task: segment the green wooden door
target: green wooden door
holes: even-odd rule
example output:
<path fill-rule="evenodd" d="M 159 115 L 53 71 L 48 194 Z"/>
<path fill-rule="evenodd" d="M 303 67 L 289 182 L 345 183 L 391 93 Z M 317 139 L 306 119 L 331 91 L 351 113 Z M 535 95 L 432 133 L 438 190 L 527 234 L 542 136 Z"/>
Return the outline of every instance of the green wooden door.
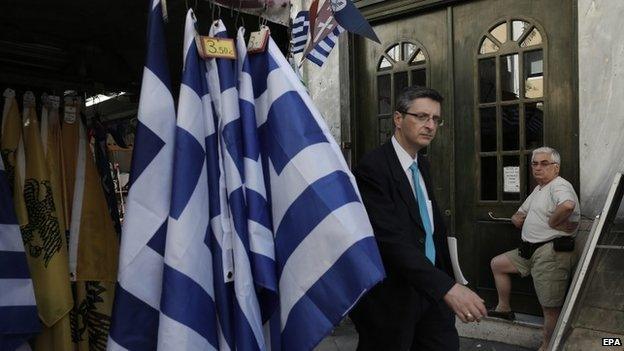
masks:
<path fill-rule="evenodd" d="M 532 1 L 499 0 L 462 3 L 453 8 L 455 108 L 455 136 L 456 161 L 455 176 L 458 185 L 456 195 L 457 218 L 456 229 L 462 243 L 461 257 L 474 257 L 465 268 L 479 294 L 492 306 L 497 298 L 489 263 L 493 256 L 518 246 L 521 233 L 511 223 L 491 218 L 509 218 L 535 186 L 531 178 L 529 164 L 532 150 L 545 144 L 559 150 L 562 156 L 562 175 L 574 184 L 578 184 L 578 122 L 576 82 L 576 11 L 573 0 L 554 1 L 550 0 Z M 536 299 L 531 278 L 513 278 L 512 307 L 518 311 L 537 314 L 541 311 Z"/>
<path fill-rule="evenodd" d="M 391 116 L 398 87 L 418 81 L 419 77 L 425 77 L 427 85 L 438 90 L 447 98 L 442 108 L 446 122 L 427 151 L 432 164 L 436 196 L 452 234 L 458 237 L 460 258 L 464 272 L 472 287 L 492 306 L 496 301 L 496 292 L 489 264 L 492 257 L 517 246 L 521 233 L 508 222 L 491 218 L 510 218 L 533 187 L 529 166 L 531 150 L 542 145 L 553 146 L 562 154 L 561 175 L 578 188 L 578 138 L 576 26 L 576 6 L 573 0 L 485 0 L 453 2 L 450 6 L 431 6 L 395 16 L 387 15 L 393 6 L 380 7 L 379 11 L 363 8 L 368 18 L 377 18 L 374 28 L 383 45 L 355 38 L 351 62 L 354 67 L 352 81 L 356 93 L 352 111 L 352 120 L 355 162 L 364 153 L 386 140 L 392 133 Z M 516 311 L 537 314 L 541 313 L 530 278 L 513 278 L 512 306 Z M 425 56 L 416 61 L 410 45 L 414 45 Z"/>
<path fill-rule="evenodd" d="M 396 98 L 401 89 L 409 85 L 424 85 L 437 89 L 444 96 L 448 96 L 450 86 L 447 75 L 448 50 L 446 9 L 375 25 L 374 28 L 382 43 L 381 45 L 368 40 L 356 38 L 353 60 L 355 71 L 353 82 L 356 90 L 356 97 L 352 114 L 352 118 L 355 163 L 365 153 L 387 141 L 393 134 L 392 116 Z M 452 128 L 448 116 L 445 116 L 445 125 L 440 127 L 436 137 L 427 150 L 422 150 L 432 161 L 432 172 L 435 196 L 448 224 L 452 224 L 451 196 Z M 443 114 L 452 110 L 451 101 L 447 99 L 443 105 Z"/>

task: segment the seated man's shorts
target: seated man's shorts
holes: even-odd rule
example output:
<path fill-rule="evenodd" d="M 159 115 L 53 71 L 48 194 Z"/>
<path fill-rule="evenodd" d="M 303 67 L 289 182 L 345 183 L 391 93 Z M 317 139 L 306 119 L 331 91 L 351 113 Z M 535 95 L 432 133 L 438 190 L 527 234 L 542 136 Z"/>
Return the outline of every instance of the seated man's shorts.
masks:
<path fill-rule="evenodd" d="M 553 243 L 551 242 L 539 247 L 533 254 L 529 261 L 519 256 L 518 248 L 504 253 L 518 270 L 522 277 L 532 276 L 539 303 L 544 307 L 559 307 L 563 306 L 569 282 L 576 262 L 577 256 L 575 252 L 555 252 L 553 249 Z"/>

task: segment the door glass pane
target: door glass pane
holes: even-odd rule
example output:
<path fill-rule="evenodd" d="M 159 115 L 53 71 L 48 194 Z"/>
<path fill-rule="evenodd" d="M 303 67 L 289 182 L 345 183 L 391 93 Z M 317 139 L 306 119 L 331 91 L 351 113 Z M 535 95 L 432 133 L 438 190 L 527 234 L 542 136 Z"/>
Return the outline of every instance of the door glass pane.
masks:
<path fill-rule="evenodd" d="M 382 56 L 378 69 L 388 69 L 392 67 L 392 65 L 390 61 L 384 56 Z"/>
<path fill-rule="evenodd" d="M 481 145 L 481 152 L 496 151 L 497 148 L 496 143 L 496 107 L 491 107 L 489 108 L 480 108 L 480 123 Z"/>
<path fill-rule="evenodd" d="M 512 37 L 513 41 L 516 41 L 521 37 L 525 30 L 527 30 L 530 26 L 530 24 L 526 22 L 517 20 L 512 22 Z"/>
<path fill-rule="evenodd" d="M 502 114 L 501 118 L 502 122 L 503 146 L 503 151 L 515 150 L 519 150 L 519 110 L 518 105 L 514 105 L 510 106 L 502 106 Z"/>
<path fill-rule="evenodd" d="M 525 104 L 525 127 L 526 139 L 525 141 L 526 149 L 534 149 L 543 146 L 543 102 L 538 102 L 536 103 Z"/>
<path fill-rule="evenodd" d="M 481 200 L 497 200 L 497 158 L 494 156 L 490 156 L 486 157 L 481 157 Z"/>
<path fill-rule="evenodd" d="M 493 29 L 490 33 L 501 43 L 505 43 L 507 40 L 507 24 L 506 22 L 499 25 Z"/>
<path fill-rule="evenodd" d="M 394 74 L 394 87 L 395 101 L 398 96 L 404 88 L 408 86 L 408 72 L 403 71 L 405 72 L 399 72 Z"/>
<path fill-rule="evenodd" d="M 389 140 L 392 137 L 394 128 L 393 121 L 392 117 L 388 117 L 386 118 L 380 118 L 379 121 L 379 140 L 380 144 L 382 144 Z"/>
<path fill-rule="evenodd" d="M 500 56 L 500 72 L 501 86 L 502 100 L 513 100 L 519 98 L 519 67 L 518 54 Z"/>
<path fill-rule="evenodd" d="M 412 85 L 426 86 L 426 71 L 427 70 L 423 69 L 412 70 Z"/>
<path fill-rule="evenodd" d="M 377 77 L 377 85 L 378 107 L 378 114 L 386 114 L 391 113 L 391 96 L 390 98 L 391 90 L 391 79 L 390 74 L 385 74 Z"/>
<path fill-rule="evenodd" d="M 425 63 L 426 59 L 424 53 L 420 50 L 419 49 L 417 53 L 410 63 L 411 64 L 420 64 Z"/>
<path fill-rule="evenodd" d="M 526 160 L 526 170 L 527 170 L 525 175 L 526 177 L 525 186 L 526 184 L 526 196 L 530 195 L 533 190 L 537 184 L 532 175 L 531 158 L 532 156 L 530 152 L 529 154 L 525 156 Z"/>
<path fill-rule="evenodd" d="M 387 50 L 386 52 L 390 58 L 396 62 L 398 62 L 400 59 L 400 48 L 398 43 Z"/>
<path fill-rule="evenodd" d="M 412 55 L 416 50 L 416 46 L 414 44 L 410 43 L 403 43 L 403 53 L 402 60 L 407 61 Z"/>
<path fill-rule="evenodd" d="M 496 101 L 496 71 L 495 58 L 488 58 L 479 60 L 479 82 L 480 102 L 483 103 L 493 102 Z"/>
<path fill-rule="evenodd" d="M 524 53 L 524 69 L 525 91 L 525 98 L 539 98 L 543 97 L 543 50 L 537 50 Z"/>
<path fill-rule="evenodd" d="M 541 44 L 542 43 L 542 39 L 541 35 L 538 30 L 535 27 L 528 36 L 524 39 L 520 45 L 522 47 L 527 47 Z"/>
<path fill-rule="evenodd" d="M 499 47 L 492 41 L 489 38 L 485 38 L 483 41 L 479 51 L 480 54 L 484 54 L 493 53 L 499 50 Z"/>
<path fill-rule="evenodd" d="M 520 200 L 520 158 L 516 155 L 511 156 L 503 156 L 503 200 L 510 201 L 516 201 Z"/>

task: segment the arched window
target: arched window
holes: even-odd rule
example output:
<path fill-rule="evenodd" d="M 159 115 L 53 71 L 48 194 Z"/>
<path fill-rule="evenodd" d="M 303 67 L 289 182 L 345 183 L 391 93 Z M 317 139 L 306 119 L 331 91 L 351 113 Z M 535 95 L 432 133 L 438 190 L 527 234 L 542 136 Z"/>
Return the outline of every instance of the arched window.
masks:
<path fill-rule="evenodd" d="M 412 41 L 400 41 L 389 46 L 379 58 L 377 68 L 377 114 L 378 120 L 379 142 L 381 144 L 387 141 L 392 136 L 394 127 L 392 119 L 396 98 L 402 89 L 408 86 L 415 85 L 427 86 L 427 73 L 428 57 L 425 50 L 419 43 Z"/>
<path fill-rule="evenodd" d="M 543 122 L 546 76 L 544 69 L 545 36 L 534 24 L 524 19 L 506 19 L 495 24 L 482 36 L 477 53 L 477 87 L 475 96 L 477 111 L 475 124 L 477 138 L 476 149 L 480 166 L 480 201 L 519 201 L 526 196 L 532 184 L 530 173 L 530 159 L 532 150 L 543 145 L 544 139 Z"/>

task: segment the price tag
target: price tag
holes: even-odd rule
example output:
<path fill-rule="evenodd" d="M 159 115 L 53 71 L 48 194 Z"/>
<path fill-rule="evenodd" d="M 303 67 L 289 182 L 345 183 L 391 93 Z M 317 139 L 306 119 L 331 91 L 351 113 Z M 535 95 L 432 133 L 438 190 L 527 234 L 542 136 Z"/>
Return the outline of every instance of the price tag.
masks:
<path fill-rule="evenodd" d="M 12 89 L 8 88 L 4 91 L 3 96 L 6 98 L 11 98 L 15 97 L 15 91 Z"/>
<path fill-rule="evenodd" d="M 59 108 L 60 102 L 60 98 L 61 97 L 52 95 L 53 96 L 48 96 L 48 100 L 52 108 L 57 109 Z"/>
<path fill-rule="evenodd" d="M 256 53 L 260 53 L 265 51 L 268 41 L 270 34 L 270 29 L 266 26 L 262 26 L 260 30 L 250 34 L 250 40 L 249 38 L 247 49 L 249 54 Z"/>
<path fill-rule="evenodd" d="M 78 111 L 77 107 L 78 107 L 77 101 L 78 100 L 72 97 L 65 97 L 64 116 L 64 122 L 70 124 L 72 124 L 76 122 Z"/>
<path fill-rule="evenodd" d="M 229 38 L 220 38 L 204 36 L 200 36 L 200 40 L 201 46 L 200 55 L 204 58 L 217 58 L 236 59 L 236 53 L 235 49 L 234 40 Z"/>
<path fill-rule="evenodd" d="M 24 107 L 35 107 L 36 102 L 35 97 L 32 91 L 28 91 L 24 93 L 23 99 L 23 103 Z"/>

